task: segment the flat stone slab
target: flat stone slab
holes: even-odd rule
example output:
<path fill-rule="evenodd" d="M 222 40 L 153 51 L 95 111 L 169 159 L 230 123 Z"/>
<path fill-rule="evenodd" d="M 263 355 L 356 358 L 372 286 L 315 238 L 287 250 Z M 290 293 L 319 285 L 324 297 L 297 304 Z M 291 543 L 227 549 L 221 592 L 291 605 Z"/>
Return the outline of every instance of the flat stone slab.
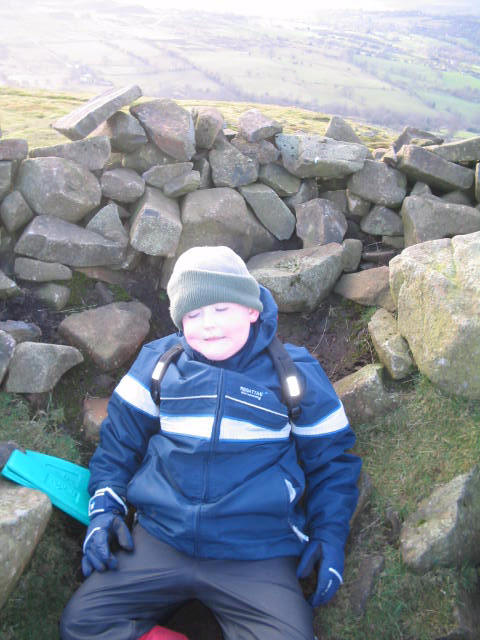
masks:
<path fill-rule="evenodd" d="M 73 161 L 91 171 L 103 169 L 109 160 L 111 151 L 111 147 L 109 138 L 105 136 L 98 136 L 65 144 L 52 146 L 35 148 L 30 151 L 30 158 L 47 157 L 61 157 Z"/>
<path fill-rule="evenodd" d="M 194 191 L 200 187 L 200 181 L 201 179 L 199 171 L 192 170 L 191 172 L 178 176 L 166 184 L 163 189 L 164 193 L 167 197 L 178 198 L 189 193 Z"/>
<path fill-rule="evenodd" d="M 253 183 L 257 180 L 258 174 L 258 164 L 251 158 L 244 155 L 235 147 L 223 139 L 222 141 L 217 141 L 209 153 L 209 160 L 211 168 L 213 184 L 217 187 L 237 187 Z"/>
<path fill-rule="evenodd" d="M 86 137 L 91 133 L 102 123 L 123 107 L 130 104 L 142 95 L 142 91 L 138 85 L 131 85 L 118 89 L 111 89 L 83 104 L 72 112 L 62 117 L 53 124 L 53 128 L 72 140 L 79 140 Z"/>
<path fill-rule="evenodd" d="M 99 205 L 101 200 L 101 190 L 97 178 L 90 172 L 80 165 L 64 158 L 56 157 L 45 157 L 25 160 L 21 165 L 18 173 L 16 186 L 33 211 L 38 215 L 44 215 L 55 216 L 69 222 L 77 222 Z"/>
<path fill-rule="evenodd" d="M 98 234 L 60 219 L 53 216 L 36 216 L 22 234 L 15 246 L 15 253 L 47 262 L 58 262 L 65 265 L 76 267 L 82 267 L 112 265 L 120 264 L 125 256 L 125 248 Z"/>
<path fill-rule="evenodd" d="M 188 111 L 170 99 L 160 99 L 138 104 L 130 109 L 131 114 L 139 120 L 150 138 L 162 151 L 179 161 L 189 161 L 195 153 L 195 134 L 192 116 Z"/>
<path fill-rule="evenodd" d="M 0 483 L 0 608 L 4 605 L 14 588 L 31 558 L 43 534 L 51 515 L 52 505 L 47 495 L 39 491 L 20 486 L 1 478 Z"/>
<path fill-rule="evenodd" d="M 111 202 L 98 211 L 86 226 L 85 229 L 98 234 L 122 247 L 127 248 L 129 240 L 129 237 L 122 223 L 120 215 L 120 207 L 115 203 Z"/>
<path fill-rule="evenodd" d="M 142 174 L 154 166 L 174 163 L 175 159 L 165 153 L 154 144 L 151 141 L 132 152 L 125 154 L 122 160 L 122 165 L 126 168 L 132 169 Z"/>
<path fill-rule="evenodd" d="M 368 153 L 367 147 L 357 144 L 337 141 L 323 136 L 304 134 L 278 134 L 275 138 L 276 144 L 281 152 L 284 166 L 291 173 L 300 178 L 318 177 L 327 178 L 335 178 L 348 175 L 360 170 L 363 166 Z"/>
<path fill-rule="evenodd" d="M 288 172 L 285 168 L 278 164 L 274 163 L 270 163 L 260 167 L 258 178 L 260 182 L 264 183 L 274 190 L 278 195 L 282 197 L 294 195 L 298 192 L 302 181 L 297 177 Z"/>
<path fill-rule="evenodd" d="M 176 200 L 168 198 L 158 189 L 151 187 L 146 187 L 144 194 L 135 207 L 130 232 L 130 242 L 133 248 L 148 255 L 159 256 L 174 256 L 176 251 L 182 230 L 182 225 L 179 206 Z"/>
<path fill-rule="evenodd" d="M 258 282 L 270 289 L 278 305 L 280 312 L 287 312 L 312 311 L 329 294 L 342 271 L 342 256 L 343 250 L 340 244 L 332 243 L 326 245 L 297 250 L 277 251 L 269 252 L 257 255 L 250 259 L 247 264 L 248 269 Z"/>
<path fill-rule="evenodd" d="M 134 152 L 140 147 L 148 142 L 148 139 L 145 131 L 136 118 L 129 114 L 119 111 L 110 116 L 107 121 L 103 123 L 93 132 L 92 136 L 107 136 L 110 141 L 112 152 L 129 153 Z"/>
<path fill-rule="evenodd" d="M 16 161 L 25 159 L 28 154 L 28 142 L 24 139 L 16 139 L 11 138 L 0 140 L 0 161 Z"/>
<path fill-rule="evenodd" d="M 237 135 L 231 140 L 231 144 L 237 148 L 240 152 L 256 161 L 261 165 L 277 162 L 280 155 L 279 150 L 270 142 L 266 140 L 261 140 L 257 142 L 249 142 L 240 135 Z"/>
<path fill-rule="evenodd" d="M 458 235 L 468 234 L 480 230 L 480 210 L 474 207 L 450 203 L 434 197 L 409 196 L 405 199 L 400 213 L 402 217 L 405 241 L 405 247 L 428 241 Z"/>
<path fill-rule="evenodd" d="M 386 368 L 393 379 L 398 380 L 404 378 L 414 371 L 414 363 L 412 358 L 406 341 L 399 333 L 396 320 L 393 315 L 384 309 L 378 309 L 372 317 L 368 324 L 368 329 L 375 349 L 380 361 Z"/>
<path fill-rule="evenodd" d="M 448 161 L 456 163 L 469 162 L 476 162 L 480 161 L 480 135 L 466 140 L 451 142 L 440 145 L 430 146 L 428 151 L 431 151 Z"/>
<path fill-rule="evenodd" d="M 100 182 L 103 196 L 122 203 L 132 203 L 139 199 L 143 194 L 145 190 L 145 182 L 134 170 L 125 168 L 117 168 L 103 173 Z"/>
<path fill-rule="evenodd" d="M 142 177 L 147 185 L 162 189 L 168 183 L 177 178 L 191 172 L 193 168 L 193 162 L 178 162 L 178 163 L 155 165 L 143 173 Z"/>
<path fill-rule="evenodd" d="M 255 184 L 239 187 L 239 191 L 251 207 L 257 217 L 272 234 L 279 240 L 285 240 L 291 237 L 295 229 L 296 222 L 295 217 L 273 189 L 264 184 Z"/>
<path fill-rule="evenodd" d="M 70 268 L 65 265 L 55 262 L 45 262 L 27 258 L 19 257 L 15 259 L 14 269 L 15 275 L 20 279 L 35 282 L 68 281 L 72 279 L 72 272 Z"/>
<path fill-rule="evenodd" d="M 297 234 L 302 240 L 304 248 L 333 243 L 341 243 L 346 233 L 348 225 L 344 214 L 332 201 L 320 198 L 297 205 L 295 208 L 296 216 L 296 230 Z"/>
<path fill-rule="evenodd" d="M 0 217 L 5 227 L 10 234 L 20 229 L 28 223 L 33 218 L 34 214 L 22 195 L 20 191 L 15 190 L 8 194 L 3 200 L 0 205 Z"/>
<path fill-rule="evenodd" d="M 32 323 L 28 323 L 21 321 L 11 320 L 8 320 L 0 322 L 0 330 L 10 334 L 16 343 L 27 341 L 34 341 L 38 339 L 42 336 L 42 331 L 38 326 Z"/>
<path fill-rule="evenodd" d="M 399 171 L 386 165 L 385 163 L 366 159 L 362 169 L 355 173 L 349 178 L 348 185 L 349 191 L 364 199 L 376 204 L 394 208 L 400 206 L 406 195 L 407 189 L 407 180 L 405 175 Z"/>
<path fill-rule="evenodd" d="M 61 322 L 58 328 L 59 334 L 90 357 L 102 371 L 109 371 L 119 367 L 127 361 L 136 353 L 149 331 L 151 312 L 146 306 L 138 302 L 117 302 L 93 309 L 70 315 Z M 104 330 L 108 326 L 108 333 Z"/>
<path fill-rule="evenodd" d="M 424 182 L 433 187 L 446 191 L 450 191 L 456 189 L 469 189 L 472 185 L 474 181 L 474 172 L 470 169 L 461 166 L 448 161 L 436 154 L 422 147 L 411 145 L 402 146 L 402 148 L 397 155 L 397 168 L 413 180 L 419 180 Z"/>
<path fill-rule="evenodd" d="M 383 364 L 369 364 L 349 375 L 334 383 L 334 388 L 344 406 L 346 414 L 352 426 L 369 423 L 374 419 L 390 412 L 398 405 L 399 398 L 386 390 L 383 381 Z"/>
<path fill-rule="evenodd" d="M 36 298 L 43 302 L 44 304 L 57 311 L 64 309 L 67 305 L 70 298 L 70 288 L 53 282 L 49 282 L 38 286 L 33 291 Z"/>
<path fill-rule="evenodd" d="M 25 341 L 16 346 L 13 357 L 10 363 L 6 385 L 7 392 L 14 393 L 42 393 L 51 391 L 63 375 L 74 366 L 83 362 L 83 357 L 79 350 L 71 346 Z"/>
<path fill-rule="evenodd" d="M 282 125 L 273 119 L 266 116 L 260 110 L 253 108 L 242 113 L 239 117 L 238 122 L 239 134 L 249 142 L 257 142 L 261 140 L 269 138 L 282 131 Z"/>
<path fill-rule="evenodd" d="M 342 296 L 359 304 L 367 306 L 380 306 L 392 312 L 395 308 L 395 304 L 390 293 L 389 278 L 389 267 L 383 266 L 354 273 L 344 274 L 340 279 L 334 288 L 334 292 Z"/>
<path fill-rule="evenodd" d="M 377 235 L 400 236 L 404 236 L 403 222 L 401 217 L 391 209 L 387 207 L 379 205 L 375 205 L 366 215 L 361 218 L 360 223 L 361 230 L 366 234 Z"/>

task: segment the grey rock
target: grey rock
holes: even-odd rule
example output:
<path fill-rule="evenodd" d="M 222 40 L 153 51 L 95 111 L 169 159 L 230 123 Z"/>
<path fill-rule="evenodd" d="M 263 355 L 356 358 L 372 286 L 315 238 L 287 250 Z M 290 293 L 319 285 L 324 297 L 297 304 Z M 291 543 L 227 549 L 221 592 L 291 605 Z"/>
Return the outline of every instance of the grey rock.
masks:
<path fill-rule="evenodd" d="M 358 222 L 365 216 L 368 214 L 372 205 L 371 202 L 357 195 L 352 193 L 348 188 L 346 192 L 348 211 L 347 215 L 349 218 Z"/>
<path fill-rule="evenodd" d="M 333 243 L 326 245 L 297 250 L 277 251 L 256 255 L 248 261 L 247 266 L 252 275 L 272 292 L 280 311 L 285 313 L 314 310 L 325 297 L 329 294 L 342 271 L 342 247 L 338 244 Z"/>
<path fill-rule="evenodd" d="M 383 235 L 382 238 L 382 244 L 392 247 L 395 249 L 403 249 L 405 246 L 405 241 L 403 236 L 389 236 Z"/>
<path fill-rule="evenodd" d="M 28 154 L 28 142 L 24 139 L 4 139 L 0 141 L 0 161 L 16 161 L 25 159 Z"/>
<path fill-rule="evenodd" d="M 147 136 L 143 128 L 135 117 L 119 110 L 110 117 L 93 132 L 93 136 L 107 136 L 110 141 L 112 152 L 132 153 L 148 142 Z"/>
<path fill-rule="evenodd" d="M 7 320 L 0 322 L 0 331 L 10 334 L 17 344 L 18 343 L 28 341 L 34 341 L 42 336 L 42 332 L 39 326 L 32 323 L 28 323 L 21 321 Z"/>
<path fill-rule="evenodd" d="M 7 276 L 0 270 L 0 299 L 6 299 L 18 295 L 20 292 L 20 290 L 16 283 Z"/>
<path fill-rule="evenodd" d="M 84 167 L 90 171 L 100 170 L 104 168 L 110 156 L 111 148 L 109 137 L 104 136 L 92 137 L 87 139 L 60 145 L 36 148 L 31 150 L 29 154 L 31 158 L 48 157 L 61 157 L 72 161 Z"/>
<path fill-rule="evenodd" d="M 466 192 L 460 190 L 456 190 L 447 193 L 440 197 L 443 201 L 448 202 L 455 204 L 459 204 L 469 206 L 474 206 L 470 198 Z"/>
<path fill-rule="evenodd" d="M 391 311 L 395 310 L 395 304 L 390 293 L 389 280 L 389 267 L 383 266 L 361 271 L 356 273 L 344 274 L 337 283 L 334 289 L 335 293 L 355 302 L 362 305 L 369 306 L 379 306 Z"/>
<path fill-rule="evenodd" d="M 334 203 L 339 210 L 346 216 L 349 212 L 348 207 L 347 194 L 346 189 L 341 189 L 337 190 L 330 190 L 319 193 L 319 198 L 329 200 Z"/>
<path fill-rule="evenodd" d="M 316 135 L 304 134 L 278 134 L 275 138 L 277 146 L 281 152 L 284 166 L 291 173 L 301 178 L 316 177 L 328 178 L 345 176 L 359 170 L 363 167 L 368 151 L 367 147 L 358 144 L 335 141 L 329 138 Z"/>
<path fill-rule="evenodd" d="M 410 246 L 392 260 L 389 265 L 391 291 L 398 307 L 398 330 L 407 341 L 418 369 L 446 393 L 460 395 L 475 399 L 480 399 L 480 232 L 447 239 L 441 239 Z"/>
<path fill-rule="evenodd" d="M 296 206 L 295 209 L 297 222 L 296 227 L 297 234 L 302 240 L 304 248 L 312 247 L 316 245 L 325 245 L 331 243 L 341 243 L 347 230 L 347 222 L 345 217 L 341 210 L 331 201 L 319 198 Z"/>
<path fill-rule="evenodd" d="M 22 257 L 18 257 L 15 261 L 14 268 L 14 272 L 17 278 L 24 280 L 35 282 L 67 281 L 72 279 L 72 272 L 70 268 L 60 263 L 49 263 Z"/>
<path fill-rule="evenodd" d="M 96 177 L 82 166 L 63 158 L 47 157 L 25 160 L 20 167 L 17 178 L 17 188 L 35 213 L 58 217 L 69 222 L 77 222 L 101 203 L 101 191 L 99 183 Z"/>
<path fill-rule="evenodd" d="M 444 159 L 451 162 L 458 163 L 463 163 L 476 162 L 480 161 L 480 135 L 466 140 L 456 141 L 439 145 L 431 146 L 430 145 L 429 150 L 435 153 Z"/>
<path fill-rule="evenodd" d="M 450 482 L 437 488 L 431 495 L 420 503 L 416 511 L 404 523 L 400 537 L 400 546 L 403 560 L 410 569 L 421 574 L 438 567 L 452 567 L 459 568 L 467 564 L 478 565 L 480 561 L 480 467 L 476 466 L 468 473 L 456 477 Z"/>
<path fill-rule="evenodd" d="M 276 162 L 279 158 L 280 154 L 279 150 L 270 142 L 266 140 L 261 140 L 257 142 L 249 142 L 240 135 L 236 135 L 231 141 L 231 144 L 237 148 L 240 152 L 256 161 L 260 165 L 272 163 Z"/>
<path fill-rule="evenodd" d="M 265 184 L 274 190 L 278 195 L 283 197 L 293 195 L 297 193 L 300 187 L 301 182 L 299 178 L 290 173 L 279 164 L 269 163 L 260 167 L 258 177 L 259 181 Z"/>
<path fill-rule="evenodd" d="M 192 116 L 194 121 L 195 135 L 195 142 L 197 147 L 203 149 L 211 149 L 219 132 L 221 131 L 225 120 L 219 110 L 214 107 L 201 107 L 194 107 L 192 111 Z"/>
<path fill-rule="evenodd" d="M 14 168 L 12 161 L 0 161 L 0 201 L 11 189 L 13 184 Z"/>
<path fill-rule="evenodd" d="M 246 111 L 241 114 L 238 121 L 239 134 L 249 142 L 257 142 L 261 140 L 269 138 L 282 131 L 282 126 L 276 121 L 264 115 L 257 109 L 253 108 Z"/>
<path fill-rule="evenodd" d="M 211 168 L 213 184 L 217 187 L 236 187 L 250 184 L 256 181 L 258 176 L 258 167 L 256 162 L 243 154 L 231 144 L 225 141 L 217 141 L 213 148 L 209 153 L 209 160 Z"/>
<path fill-rule="evenodd" d="M 31 558 L 41 538 L 49 520 L 52 510 L 52 505 L 47 495 L 39 491 L 20 486 L 0 478 L 0 608 L 4 605 L 14 588 Z"/>
<path fill-rule="evenodd" d="M 69 300 L 71 291 L 68 287 L 51 282 L 39 286 L 34 289 L 34 294 L 36 298 L 40 300 L 48 306 L 57 311 L 64 309 L 67 305 Z"/>
<path fill-rule="evenodd" d="M 0 441 L 0 471 L 5 466 L 11 455 L 15 450 L 21 450 L 20 446 L 16 442 L 9 440 L 11 441 Z"/>
<path fill-rule="evenodd" d="M 438 145 L 443 143 L 443 139 L 437 135 L 430 132 L 409 126 L 406 126 L 393 144 L 393 148 L 395 152 L 398 152 L 403 146 L 413 144 L 415 140 L 424 142 L 421 146 L 430 145 Z"/>
<path fill-rule="evenodd" d="M 154 166 L 174 163 L 175 159 L 170 156 L 159 149 L 157 146 L 150 142 L 146 143 L 133 152 L 126 154 L 123 158 L 122 163 L 125 168 L 133 169 L 139 173 L 142 174 Z"/>
<path fill-rule="evenodd" d="M 10 234 L 18 230 L 24 226 L 32 219 L 34 215 L 31 209 L 28 205 L 20 192 L 15 190 L 8 194 L 0 204 L 0 217 L 5 227 Z"/>
<path fill-rule="evenodd" d="M 83 104 L 72 112 L 62 117 L 53 124 L 53 128 L 72 140 L 79 140 L 84 138 L 95 130 L 98 126 L 109 118 L 116 112 L 123 107 L 130 104 L 142 95 L 141 89 L 136 85 L 132 85 L 119 89 L 114 89 L 107 91 Z"/>
<path fill-rule="evenodd" d="M 285 204 L 292 210 L 294 210 L 295 206 L 314 199 L 318 197 L 318 190 L 317 183 L 315 178 L 309 178 L 301 181 L 300 187 L 297 192 L 293 195 L 289 196 L 284 199 Z"/>
<path fill-rule="evenodd" d="M 480 162 L 476 164 L 475 175 L 475 179 L 474 190 L 475 198 L 477 202 L 480 202 Z"/>
<path fill-rule="evenodd" d="M 406 195 L 407 185 L 406 176 L 396 169 L 389 167 L 385 163 L 366 159 L 363 168 L 351 176 L 348 182 L 348 186 L 349 192 L 357 195 L 376 204 L 394 208 L 400 205 Z"/>
<path fill-rule="evenodd" d="M 12 393 L 41 393 L 51 391 L 63 375 L 70 369 L 83 361 L 83 356 L 76 348 L 63 345 L 32 342 L 23 342 L 16 346 L 9 368 L 6 384 L 6 391 Z"/>
<path fill-rule="evenodd" d="M 432 192 L 428 184 L 425 183 L 420 181 L 417 181 L 414 185 L 410 192 L 410 196 L 411 195 L 425 196 L 432 195 Z"/>
<path fill-rule="evenodd" d="M 7 371 L 14 352 L 16 346 L 16 342 L 12 335 L 0 329 L 0 384 L 1 384 Z"/>
<path fill-rule="evenodd" d="M 198 171 L 200 175 L 200 180 L 199 189 L 207 189 L 213 187 L 213 184 L 211 176 L 211 171 L 210 164 L 206 158 L 200 158 L 194 162 L 194 170 Z"/>
<path fill-rule="evenodd" d="M 239 187 L 239 191 L 252 208 L 256 216 L 269 231 L 279 240 L 285 240 L 291 237 L 295 229 L 295 217 L 290 210 L 279 197 L 275 191 L 266 185 L 257 183 L 245 186 Z"/>
<path fill-rule="evenodd" d="M 352 610 L 355 616 L 362 617 L 365 613 L 368 602 L 374 591 L 377 580 L 385 566 L 385 559 L 383 555 L 379 555 L 368 556 L 363 559 L 358 570 L 358 574 L 356 578 L 350 586 L 350 602 Z"/>
<path fill-rule="evenodd" d="M 143 194 L 145 189 L 145 182 L 134 170 L 125 168 L 118 168 L 103 173 L 101 179 L 101 184 L 102 192 L 105 197 L 110 198 L 123 203 L 132 203 L 139 199 Z"/>
<path fill-rule="evenodd" d="M 441 190 L 449 191 L 457 189 L 467 189 L 472 186 L 474 179 L 474 172 L 470 169 L 457 165 L 442 158 L 436 154 L 424 148 L 413 145 L 406 145 L 397 153 L 397 168 L 413 180 L 419 180 L 425 182 L 430 186 L 435 187 Z"/>
<path fill-rule="evenodd" d="M 145 172 L 143 173 L 142 177 L 148 185 L 161 189 L 168 183 L 176 178 L 190 173 L 194 166 L 192 162 L 182 162 L 180 163 L 157 165 L 153 166 Z"/>
<path fill-rule="evenodd" d="M 404 229 L 405 245 L 410 246 L 415 244 L 459 234 L 468 234 L 480 230 L 480 211 L 473 207 L 448 203 L 438 198 L 410 196 L 404 199 L 401 211 Z"/>
<path fill-rule="evenodd" d="M 159 99 L 142 103 L 130 108 L 130 111 L 141 123 L 150 138 L 163 152 L 180 161 L 189 161 L 195 153 L 195 135 L 192 117 L 190 113 L 171 99 Z"/>
<path fill-rule="evenodd" d="M 382 160 L 385 154 L 388 150 L 387 148 L 378 148 L 373 150 L 373 159 L 378 161 Z"/>
<path fill-rule="evenodd" d="M 175 255 L 182 229 L 179 206 L 176 201 L 167 197 L 158 189 L 151 187 L 146 187 L 144 194 L 135 206 L 130 232 L 130 243 L 135 250 L 154 256 L 171 256 Z"/>
<path fill-rule="evenodd" d="M 114 203 L 110 203 L 98 211 L 86 226 L 86 230 L 96 233 L 108 239 L 122 247 L 126 248 L 129 241 L 129 237 L 123 226 L 120 217 L 120 207 Z"/>
<path fill-rule="evenodd" d="M 360 223 L 360 227 L 363 232 L 367 234 L 376 235 L 403 236 L 403 225 L 402 218 L 390 208 L 379 205 L 375 205 L 368 214 L 361 219 Z"/>
<path fill-rule="evenodd" d="M 409 375 L 414 369 L 414 364 L 406 341 L 399 333 L 396 320 L 393 315 L 384 309 L 378 309 L 372 317 L 368 325 L 368 329 L 375 349 L 380 361 L 386 368 L 393 379 L 397 380 L 402 379 Z"/>
<path fill-rule="evenodd" d="M 109 265 L 121 263 L 124 258 L 125 252 L 124 248 L 98 234 L 60 219 L 53 216 L 36 216 L 20 237 L 15 247 L 15 253 L 48 262 L 59 262 L 68 266 L 79 267 Z"/>
<path fill-rule="evenodd" d="M 352 238 L 349 238 L 344 240 L 342 244 L 343 248 L 342 261 L 343 271 L 347 273 L 356 272 L 360 262 L 363 246 L 361 240 Z"/>
<path fill-rule="evenodd" d="M 339 116 L 332 116 L 330 120 L 324 135 L 327 137 L 340 141 L 363 144 L 361 140 L 355 132 L 352 126 Z"/>
<path fill-rule="evenodd" d="M 102 371 L 109 371 L 117 368 L 126 362 L 135 354 L 148 333 L 150 326 L 151 311 L 146 306 L 138 302 L 118 302 L 70 315 L 61 322 L 58 328 L 59 334 L 87 354 Z M 107 326 L 108 332 L 104 331 Z"/>
<path fill-rule="evenodd" d="M 200 184 L 200 173 L 197 171 L 192 171 L 188 173 L 178 176 L 166 184 L 163 189 L 166 196 L 173 198 L 178 198 L 199 188 Z"/>
<path fill-rule="evenodd" d="M 351 425 L 365 424 L 390 412 L 398 406 L 399 400 L 398 396 L 387 391 L 383 381 L 383 364 L 369 364 L 336 382 L 333 386 L 343 405 L 348 418 Z"/>

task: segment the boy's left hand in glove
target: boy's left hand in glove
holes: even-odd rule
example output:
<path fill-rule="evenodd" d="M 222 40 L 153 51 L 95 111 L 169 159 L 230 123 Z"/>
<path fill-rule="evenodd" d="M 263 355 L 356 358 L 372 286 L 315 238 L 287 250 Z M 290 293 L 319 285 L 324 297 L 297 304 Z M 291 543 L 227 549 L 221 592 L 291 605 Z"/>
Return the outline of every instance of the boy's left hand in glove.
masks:
<path fill-rule="evenodd" d="M 301 557 L 297 570 L 297 578 L 307 578 L 313 570 L 317 563 L 317 583 L 316 590 L 309 599 L 310 604 L 314 607 L 328 603 L 343 582 L 344 558 L 344 552 L 343 547 L 336 546 L 317 540 L 312 539 L 307 545 Z"/>

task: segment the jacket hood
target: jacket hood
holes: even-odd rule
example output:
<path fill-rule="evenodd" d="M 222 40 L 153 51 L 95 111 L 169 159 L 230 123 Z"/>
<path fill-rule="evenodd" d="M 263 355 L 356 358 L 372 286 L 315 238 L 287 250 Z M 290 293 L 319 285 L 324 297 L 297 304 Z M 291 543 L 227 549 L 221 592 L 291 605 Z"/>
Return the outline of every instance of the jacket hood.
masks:
<path fill-rule="evenodd" d="M 251 325 L 249 337 L 246 343 L 241 350 L 226 360 L 218 361 L 213 361 L 208 359 L 188 345 L 182 331 L 180 334 L 185 353 L 190 357 L 196 360 L 209 363 L 210 365 L 217 366 L 228 369 L 235 369 L 242 370 L 268 346 L 276 334 L 277 329 L 278 307 L 270 291 L 260 284 L 260 299 L 263 305 L 263 310 L 260 314 L 258 319 L 255 323 Z"/>

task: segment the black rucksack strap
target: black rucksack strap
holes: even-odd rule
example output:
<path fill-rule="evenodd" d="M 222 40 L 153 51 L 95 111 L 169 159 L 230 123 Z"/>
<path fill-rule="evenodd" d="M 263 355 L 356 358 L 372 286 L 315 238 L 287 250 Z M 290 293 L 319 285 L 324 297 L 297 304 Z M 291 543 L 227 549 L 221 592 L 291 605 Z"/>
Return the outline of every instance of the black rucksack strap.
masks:
<path fill-rule="evenodd" d="M 161 396 L 160 389 L 161 382 L 168 366 L 183 350 L 183 347 L 181 343 L 177 343 L 158 358 L 152 373 L 150 384 L 150 393 L 152 398 L 156 405 L 159 405 Z"/>
<path fill-rule="evenodd" d="M 302 410 L 300 406 L 303 394 L 301 382 L 298 373 L 297 368 L 290 355 L 281 341 L 276 335 L 267 348 L 281 384 L 283 399 L 289 410 L 289 416 L 291 420 L 297 420 Z"/>

